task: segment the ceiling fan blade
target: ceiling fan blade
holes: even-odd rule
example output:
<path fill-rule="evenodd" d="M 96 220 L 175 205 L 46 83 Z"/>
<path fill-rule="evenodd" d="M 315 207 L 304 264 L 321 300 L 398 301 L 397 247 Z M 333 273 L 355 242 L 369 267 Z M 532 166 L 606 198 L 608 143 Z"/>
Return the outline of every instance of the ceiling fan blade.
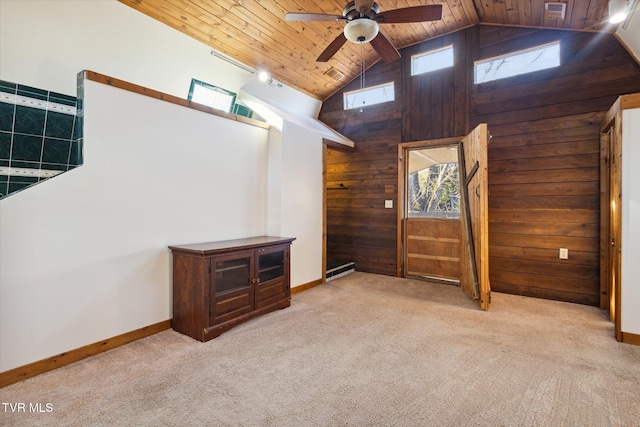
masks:
<path fill-rule="evenodd" d="M 287 13 L 285 16 L 285 21 L 301 21 L 305 22 L 314 21 L 336 21 L 347 20 L 343 16 L 335 15 L 322 14 L 306 13 Z"/>
<path fill-rule="evenodd" d="M 433 21 L 442 19 L 442 5 L 429 5 L 425 6 L 419 6 L 390 10 L 378 14 L 375 18 L 377 22 L 382 24 L 391 23 L 407 23 Z"/>
<path fill-rule="evenodd" d="M 400 54 L 393 44 L 380 32 L 379 32 L 377 36 L 370 42 L 375 51 L 381 56 L 385 63 L 389 63 L 393 62 L 397 60 L 401 57 Z"/>
<path fill-rule="evenodd" d="M 362 14 L 363 15 L 368 15 L 371 10 L 374 1 L 372 0 L 355 0 L 355 10 Z"/>
<path fill-rule="evenodd" d="M 320 54 L 316 61 L 319 62 L 327 62 L 347 41 L 346 37 L 342 31 L 337 38 Z"/>

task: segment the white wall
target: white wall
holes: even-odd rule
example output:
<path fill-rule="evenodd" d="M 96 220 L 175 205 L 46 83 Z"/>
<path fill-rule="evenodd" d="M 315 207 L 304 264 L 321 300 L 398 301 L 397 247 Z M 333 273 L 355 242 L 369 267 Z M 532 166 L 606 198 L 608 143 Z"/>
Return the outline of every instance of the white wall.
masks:
<path fill-rule="evenodd" d="M 640 204 L 640 170 L 638 166 L 640 162 L 640 108 L 622 111 L 622 201 L 622 243 L 621 322 L 621 332 L 640 335 L 640 262 Z"/>
<path fill-rule="evenodd" d="M 83 70 L 90 70 L 186 99 L 192 77 L 237 92 L 242 84 L 251 74 L 211 55 L 211 48 L 115 0 L 0 0 L 0 79 L 74 96 L 76 95 L 76 74 Z"/>
<path fill-rule="evenodd" d="M 225 119 L 92 82 L 87 82 L 85 92 L 85 165 L 0 201 L 0 367 L 3 371 L 171 318 L 171 277 L 169 245 L 238 238 L 266 234 L 268 130 Z"/>
<path fill-rule="evenodd" d="M 285 125 L 283 131 L 262 129 L 157 101 L 89 81 L 86 92 L 85 139 L 85 165 L 0 201 L 0 371 L 11 369 L 171 318 L 170 256 L 166 245 L 245 237 L 280 230 L 280 235 L 297 238 L 292 247 L 292 287 L 322 278 L 322 154 L 321 135 L 298 126 Z M 249 74 L 209 55 L 209 48 L 113 0 L 89 1 L 59 0 L 0 0 L 0 79 L 76 96 L 76 73 L 88 69 L 186 99 L 191 77 L 237 91 Z"/>
<path fill-rule="evenodd" d="M 269 220 L 268 225 L 269 233 L 289 237 L 296 237 L 292 249 L 291 279 L 293 284 L 304 284 L 320 279 L 322 275 L 322 231 L 323 203 L 322 160 L 323 152 L 322 137 L 315 132 L 285 121 L 282 134 L 270 139 L 269 172 L 271 191 L 269 197 Z"/>

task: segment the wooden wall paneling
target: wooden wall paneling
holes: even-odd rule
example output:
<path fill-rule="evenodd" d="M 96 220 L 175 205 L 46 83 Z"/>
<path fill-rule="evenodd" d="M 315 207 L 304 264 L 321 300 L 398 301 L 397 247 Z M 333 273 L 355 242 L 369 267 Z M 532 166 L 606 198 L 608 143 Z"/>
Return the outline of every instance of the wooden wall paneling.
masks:
<path fill-rule="evenodd" d="M 467 79 L 465 63 L 465 40 L 464 33 L 457 33 L 428 41 L 404 50 L 402 62 L 405 81 L 403 88 L 403 141 L 431 140 L 462 135 L 466 134 L 466 122 L 460 118 L 466 117 L 466 104 L 465 88 Z M 453 45 L 455 58 L 453 67 L 426 73 L 421 75 L 411 76 L 411 56 L 437 49 L 449 45 Z"/>
<path fill-rule="evenodd" d="M 599 133 L 595 131 L 602 113 L 618 93 L 638 84 L 638 67 L 615 46 L 614 53 L 608 48 L 612 37 L 568 33 L 552 36 L 561 39 L 563 64 L 560 68 L 479 85 L 471 96 L 472 123 L 488 121 L 493 137 L 490 146 L 490 204 L 491 282 L 494 290 L 600 305 L 599 278 L 594 273 L 599 262 L 599 249 L 595 244 L 599 227 Z M 543 31 L 523 31 L 528 41 L 518 41 L 516 29 L 510 31 L 510 46 L 534 45 L 549 41 L 551 37 Z M 531 221 L 544 212 L 544 218 L 556 218 L 552 223 L 515 221 L 511 218 L 517 214 Z M 560 247 L 568 247 L 570 260 L 560 260 L 557 253 Z M 573 219 L 574 213 L 585 222 L 577 225 Z M 500 47 L 491 43 L 491 52 L 497 52 Z"/>
<path fill-rule="evenodd" d="M 350 115 L 340 111 L 341 93 L 337 93 L 323 105 L 322 118 L 327 117 L 360 144 L 360 152 L 341 159 L 346 163 L 335 167 L 335 177 L 330 177 L 332 165 L 328 160 L 328 182 L 352 182 L 373 187 L 373 199 L 386 197 L 382 189 L 397 182 L 388 174 L 397 170 L 397 144 L 433 135 L 452 136 L 463 135 L 482 122 L 486 122 L 493 137 L 489 144 L 489 241 L 490 275 L 493 290 L 596 305 L 600 305 L 600 278 L 594 273 L 600 264 L 600 121 L 618 95 L 640 91 L 640 67 L 611 35 L 482 25 L 441 38 L 440 46 L 453 39 L 456 64 L 446 79 L 430 76 L 421 83 L 410 77 L 409 58 L 415 52 L 429 50 L 429 41 L 402 50 L 403 58 L 396 71 L 400 105 L 367 115 Z M 561 39 L 562 63 L 561 67 L 478 85 L 473 84 L 473 64 L 476 60 L 557 40 Z M 342 242 L 334 248 L 365 258 L 369 254 L 384 264 L 385 253 L 395 260 L 397 252 L 388 248 L 368 248 Z M 379 221 L 384 236 L 400 232 L 398 222 Z M 367 78 L 388 73 L 389 69 L 376 64 L 368 71 Z M 364 220 L 353 217 L 340 227 L 365 225 Z M 520 4 L 518 19 L 533 12 L 533 2 L 529 2 L 530 12 Z M 561 247 L 569 249 L 569 260 L 559 260 L 558 251 Z M 381 268 L 369 264 L 378 271 L 397 272 L 389 266 Z M 434 96 L 434 85 L 441 85 L 441 95 Z M 363 151 L 376 151 L 376 155 L 364 156 Z M 346 207 L 336 211 L 344 214 Z M 341 233 L 349 230 L 334 228 Z M 574 9 L 582 2 L 574 2 Z M 453 113 L 453 124 L 448 118 Z"/>

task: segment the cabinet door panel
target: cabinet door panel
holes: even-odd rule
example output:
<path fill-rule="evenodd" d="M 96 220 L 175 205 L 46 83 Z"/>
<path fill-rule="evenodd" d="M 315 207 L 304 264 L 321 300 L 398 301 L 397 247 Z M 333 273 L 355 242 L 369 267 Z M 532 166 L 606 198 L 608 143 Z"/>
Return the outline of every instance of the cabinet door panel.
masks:
<path fill-rule="evenodd" d="M 259 284 L 256 288 L 256 308 L 261 308 L 273 303 L 280 301 L 288 297 L 287 290 L 284 281 L 274 281 L 264 284 Z"/>
<path fill-rule="evenodd" d="M 212 290 L 214 294 L 218 294 L 251 286 L 252 264 L 252 253 L 243 253 L 230 256 L 214 258 L 211 263 L 212 277 Z"/>
<path fill-rule="evenodd" d="M 218 295 L 214 304 L 212 316 L 214 324 L 219 324 L 249 312 L 253 311 L 253 293 L 251 289 L 248 289 L 226 294 L 222 297 Z"/>
<path fill-rule="evenodd" d="M 287 248 L 281 246 L 276 248 L 258 250 L 257 253 L 258 277 L 260 283 L 264 283 L 274 279 L 283 278 L 285 272 L 286 252 Z"/>

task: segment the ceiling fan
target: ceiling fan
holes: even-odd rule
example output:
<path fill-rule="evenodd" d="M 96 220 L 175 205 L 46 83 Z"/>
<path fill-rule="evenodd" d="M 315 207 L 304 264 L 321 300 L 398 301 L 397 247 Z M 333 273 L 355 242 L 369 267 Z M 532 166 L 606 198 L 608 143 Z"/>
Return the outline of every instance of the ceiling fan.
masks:
<path fill-rule="evenodd" d="M 410 23 L 440 20 L 442 16 L 442 5 L 432 5 L 408 7 L 381 12 L 379 6 L 372 0 L 356 0 L 348 3 L 343 10 L 343 15 L 304 13 L 287 13 L 285 21 L 335 21 L 347 23 L 343 32 L 317 57 L 317 62 L 326 62 L 348 41 L 355 43 L 365 43 L 370 42 L 375 51 L 380 55 L 385 62 L 390 63 L 400 58 L 400 54 L 393 44 L 379 31 L 378 24 L 387 24 Z"/>

